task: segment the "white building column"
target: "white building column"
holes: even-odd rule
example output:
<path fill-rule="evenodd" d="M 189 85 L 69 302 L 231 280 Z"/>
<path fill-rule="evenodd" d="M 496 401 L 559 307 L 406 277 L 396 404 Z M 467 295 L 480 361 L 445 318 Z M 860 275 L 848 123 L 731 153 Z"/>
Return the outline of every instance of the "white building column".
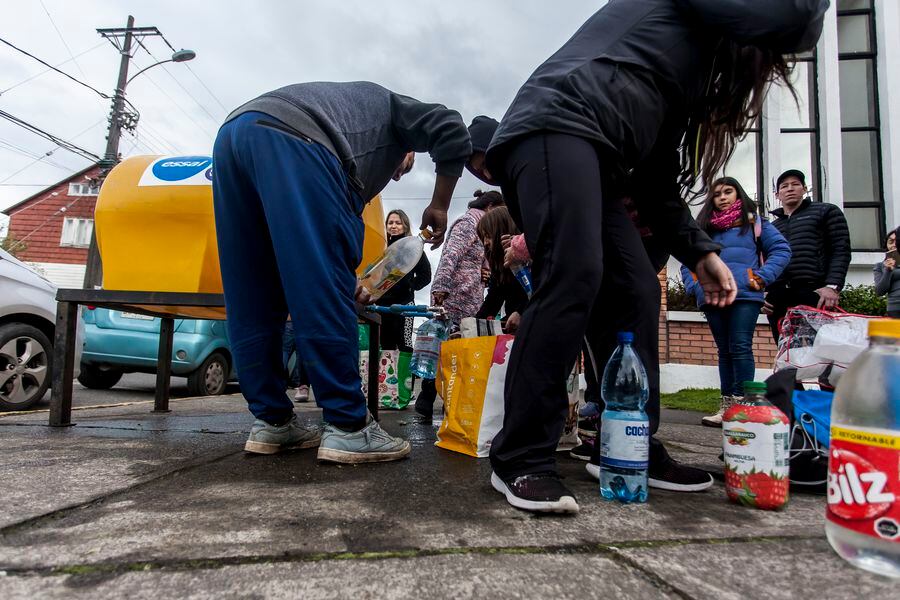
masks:
<path fill-rule="evenodd" d="M 843 208 L 843 174 L 840 93 L 840 82 L 836 2 L 832 2 L 825 16 L 822 35 L 817 46 L 818 98 L 819 118 L 819 134 L 821 189 L 815 192 L 816 198 Z"/>
<path fill-rule="evenodd" d="M 887 230 L 900 226 L 900 3 L 896 0 L 875 0 L 874 5 L 876 26 L 878 91 L 880 107 L 882 165 L 886 221 Z"/>

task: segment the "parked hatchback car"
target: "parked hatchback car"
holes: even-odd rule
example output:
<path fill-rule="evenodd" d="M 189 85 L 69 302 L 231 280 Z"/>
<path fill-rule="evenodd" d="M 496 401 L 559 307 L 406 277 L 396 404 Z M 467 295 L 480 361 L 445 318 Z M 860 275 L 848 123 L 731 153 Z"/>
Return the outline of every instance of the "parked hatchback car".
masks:
<path fill-rule="evenodd" d="M 26 410 L 42 399 L 51 383 L 51 370 L 55 332 L 57 287 L 30 267 L 0 248 L 0 410 Z M 76 376 L 80 358 L 84 329 L 79 323 L 75 346 L 75 360 Z"/>
<path fill-rule="evenodd" d="M 84 311 L 85 333 L 85 344 L 78 381 L 89 389 L 109 389 L 116 385 L 124 373 L 139 372 L 156 373 L 161 319 L 139 314 L 102 308 L 91 309 Z M 195 396 L 218 395 L 224 393 L 229 380 L 234 379 L 233 364 L 224 321 L 176 319 L 171 364 L 173 375 L 187 378 L 188 391 Z"/>

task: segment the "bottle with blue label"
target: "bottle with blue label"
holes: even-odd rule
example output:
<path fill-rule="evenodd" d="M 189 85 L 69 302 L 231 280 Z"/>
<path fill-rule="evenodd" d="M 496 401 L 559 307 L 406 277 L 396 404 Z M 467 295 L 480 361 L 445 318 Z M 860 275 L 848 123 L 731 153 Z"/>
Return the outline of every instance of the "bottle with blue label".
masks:
<path fill-rule="evenodd" d="M 441 344 L 448 336 L 448 322 L 444 319 L 437 317 L 425 321 L 418 329 L 410 362 L 410 372 L 414 375 L 423 379 L 431 380 L 435 379 Z"/>
<path fill-rule="evenodd" d="M 601 394 L 606 407 L 602 415 L 600 437 L 601 449 L 600 492 L 604 499 L 615 500 L 625 503 L 646 502 L 648 495 L 648 470 L 650 429 L 648 417 L 644 409 L 649 396 L 648 378 L 644 367 L 632 346 L 634 335 L 630 332 L 619 332 L 618 337 L 618 346 L 604 369 L 601 385 Z"/>
<path fill-rule="evenodd" d="M 526 292 L 528 298 L 530 299 L 533 293 L 533 288 L 530 268 L 527 265 L 512 265 L 511 270 L 517 280 Z"/>

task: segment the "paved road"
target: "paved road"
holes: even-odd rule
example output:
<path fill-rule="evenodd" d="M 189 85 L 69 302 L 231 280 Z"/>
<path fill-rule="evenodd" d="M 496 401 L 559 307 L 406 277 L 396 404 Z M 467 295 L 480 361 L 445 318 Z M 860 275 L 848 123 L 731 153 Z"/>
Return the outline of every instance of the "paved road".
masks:
<path fill-rule="evenodd" d="M 129 402 L 148 401 L 154 400 L 156 375 L 151 374 L 136 373 L 124 375 L 120 382 L 110 390 L 90 390 L 83 387 L 76 380 L 73 390 L 73 406 L 78 407 Z M 186 378 L 172 377 L 171 382 L 171 398 L 183 398 L 192 396 L 187 389 Z M 48 409 L 50 400 L 49 390 L 40 402 L 32 409 Z M 226 390 L 226 394 L 238 393 L 240 389 L 236 383 L 231 383 Z"/>

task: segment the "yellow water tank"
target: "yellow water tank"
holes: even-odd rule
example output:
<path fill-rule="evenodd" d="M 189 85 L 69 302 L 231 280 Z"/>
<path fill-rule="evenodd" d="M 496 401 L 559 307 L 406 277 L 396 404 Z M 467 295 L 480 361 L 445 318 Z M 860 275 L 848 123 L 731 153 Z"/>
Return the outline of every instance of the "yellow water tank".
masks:
<path fill-rule="evenodd" d="M 109 290 L 206 293 L 223 293 L 216 240 L 211 186 L 212 158 L 207 156 L 137 156 L 126 159 L 110 172 L 101 188 L 95 211 L 96 236 L 103 264 L 103 288 Z M 365 227 L 363 258 L 358 271 L 378 258 L 387 247 L 381 198 L 377 196 L 366 206 L 363 216 Z M 166 312 L 179 316 L 224 319 L 224 310 L 184 307 L 165 307 Z"/>

